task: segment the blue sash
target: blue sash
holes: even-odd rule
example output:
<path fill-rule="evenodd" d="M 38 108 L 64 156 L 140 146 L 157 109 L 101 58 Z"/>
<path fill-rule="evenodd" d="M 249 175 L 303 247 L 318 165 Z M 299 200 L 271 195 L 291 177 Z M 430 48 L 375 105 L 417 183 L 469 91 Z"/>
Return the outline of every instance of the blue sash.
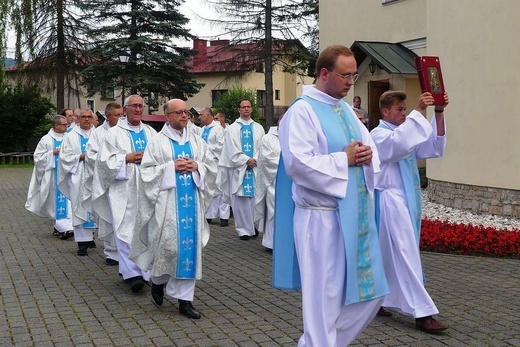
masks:
<path fill-rule="evenodd" d="M 202 139 L 206 142 L 207 142 L 209 135 L 210 132 L 213 127 L 206 126 L 203 131 L 201 135 Z"/>
<path fill-rule="evenodd" d="M 417 245 L 419 248 L 422 212 L 422 204 L 420 179 L 416 157 L 415 150 L 414 150 L 405 158 L 399 161 L 399 166 L 402 180 L 407 202 L 408 209 L 416 237 Z M 380 121 L 379 127 L 393 131 L 389 126 Z M 379 200 L 376 200 L 377 206 Z M 379 219 L 379 210 L 377 216 Z M 379 197 L 378 193 L 377 199 Z"/>
<path fill-rule="evenodd" d="M 191 172 L 184 174 L 176 171 L 176 180 L 177 186 L 175 190 L 178 245 L 178 253 L 176 271 L 176 278 L 187 279 L 192 279 L 196 278 L 197 258 L 197 204 L 196 187 Z M 183 158 L 193 158 L 191 146 L 187 141 L 183 146 L 177 142 L 170 140 L 172 148 L 172 158 L 176 159 Z"/>
<path fill-rule="evenodd" d="M 55 200 L 55 210 L 56 220 L 68 218 L 68 200 L 61 192 L 58 188 L 57 182 L 58 176 L 58 164 L 59 154 L 54 154 L 54 178 Z M 53 139 L 53 149 L 59 148 L 63 142 Z"/>
<path fill-rule="evenodd" d="M 254 156 L 253 126 L 253 123 L 247 125 L 241 124 L 241 140 L 242 150 L 245 154 L 251 158 Z M 242 184 L 242 192 L 243 196 L 251 197 L 255 197 L 255 180 L 253 168 L 247 168 L 244 177 Z"/>
<path fill-rule="evenodd" d="M 344 292 L 344 305 L 370 300 L 382 296 L 389 292 L 383 268 L 373 210 L 366 188 L 363 169 L 356 166 L 348 167 L 349 177 L 346 197 L 338 200 L 339 216 L 343 235 L 346 258 L 346 270 Z M 296 289 L 301 285 L 299 279 L 299 272 L 295 271 L 294 237 L 278 228 L 288 228 L 292 231 L 292 220 L 289 227 L 285 219 L 292 219 L 287 217 L 290 207 L 277 205 L 291 192 L 285 189 L 283 194 L 277 194 L 282 184 L 287 186 L 283 165 L 280 164 L 277 177 L 275 212 L 275 222 L 273 264 L 273 283 L 275 287 L 288 289 Z M 328 142 L 329 153 L 342 151 L 353 139 L 361 139 L 361 135 L 352 115 L 347 115 L 348 109 L 343 101 L 335 107 L 304 96 L 302 99 L 309 102 L 319 119 Z M 281 256 L 281 251 L 287 251 L 285 256 Z M 280 264 L 280 260 L 284 260 L 286 264 Z"/>
<path fill-rule="evenodd" d="M 88 221 L 82 224 L 82 228 L 97 228 L 97 227 L 94 221 L 90 212 L 87 212 L 87 217 Z M 86 148 L 89 138 L 86 138 L 81 135 L 80 136 L 80 143 L 81 153 L 85 153 Z M 86 166 L 86 161 L 84 160 L 82 165 Z"/>

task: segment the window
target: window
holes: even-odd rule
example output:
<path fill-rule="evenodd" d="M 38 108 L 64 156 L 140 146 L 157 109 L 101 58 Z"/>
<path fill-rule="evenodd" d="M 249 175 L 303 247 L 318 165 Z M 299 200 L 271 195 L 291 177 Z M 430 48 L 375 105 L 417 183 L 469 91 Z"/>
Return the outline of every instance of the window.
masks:
<path fill-rule="evenodd" d="M 105 88 L 101 89 L 101 99 L 111 99 L 111 100 L 115 99 L 114 94 L 115 96 L 114 89 L 115 88 Z"/>
<path fill-rule="evenodd" d="M 265 72 L 264 68 L 264 64 L 262 63 L 261 63 L 258 65 L 257 66 L 255 70 L 255 72 L 259 73 L 263 73 Z"/>
<path fill-rule="evenodd" d="M 265 90 L 257 90 L 256 100 L 257 102 L 257 106 L 260 107 L 265 107 L 266 101 L 266 94 Z"/>
<path fill-rule="evenodd" d="M 212 106 L 214 106 L 219 101 L 220 97 L 228 91 L 227 89 L 222 89 L 224 90 L 212 90 Z"/>
<path fill-rule="evenodd" d="M 280 90 L 275 90 L 275 100 L 280 100 Z"/>
<path fill-rule="evenodd" d="M 94 112 L 94 108 L 95 104 L 94 100 L 90 99 L 86 101 L 87 107 L 88 108 L 92 111 Z"/>

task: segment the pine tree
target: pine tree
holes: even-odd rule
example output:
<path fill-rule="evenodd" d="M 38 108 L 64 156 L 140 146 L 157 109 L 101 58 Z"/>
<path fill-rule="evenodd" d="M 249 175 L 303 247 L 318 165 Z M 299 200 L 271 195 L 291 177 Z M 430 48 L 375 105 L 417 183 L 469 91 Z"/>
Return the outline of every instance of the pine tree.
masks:
<path fill-rule="evenodd" d="M 83 46 L 83 40 L 78 34 L 78 16 L 75 11 L 74 0 L 11 0 L 10 5 L 11 17 L 16 36 L 16 57 L 18 64 L 22 66 L 25 58 L 31 62 L 23 70 L 25 74 L 25 83 L 29 85 L 34 84 L 40 84 L 46 92 L 56 91 L 56 97 L 57 109 L 61 110 L 64 106 L 65 92 L 68 91 L 69 95 L 73 94 L 79 98 L 78 83 L 78 65 L 77 54 Z"/>
<path fill-rule="evenodd" d="M 159 97 L 175 97 L 184 99 L 197 93 L 202 86 L 196 82 L 187 64 L 196 51 L 178 46 L 173 41 L 179 39 L 192 40 L 192 35 L 184 27 L 189 20 L 177 10 L 182 1 L 169 0 L 149 1 L 132 0 L 128 1 L 117 0 L 107 1 L 96 1 L 88 0 L 77 3 L 79 7 L 86 15 L 82 18 L 85 25 L 85 33 L 91 43 L 84 55 L 88 66 L 82 71 L 84 84 L 91 95 L 106 88 L 118 88 L 123 86 L 133 94 L 141 94 L 150 106 L 157 107 Z M 120 54 L 129 56 L 128 63 L 122 64 L 119 59 Z"/>
<path fill-rule="evenodd" d="M 261 45 L 262 49 L 249 51 L 248 61 L 254 63 L 255 59 L 265 65 L 265 88 L 266 96 L 264 114 L 267 128 L 274 125 L 273 71 L 276 67 L 289 72 L 306 72 L 312 56 L 295 37 L 294 33 L 301 29 L 311 27 L 315 11 L 309 10 L 317 0 L 208 0 L 204 1 L 218 13 L 218 19 L 202 18 L 212 24 L 224 28 L 223 36 L 230 36 L 232 42 L 236 45 L 253 42 Z"/>

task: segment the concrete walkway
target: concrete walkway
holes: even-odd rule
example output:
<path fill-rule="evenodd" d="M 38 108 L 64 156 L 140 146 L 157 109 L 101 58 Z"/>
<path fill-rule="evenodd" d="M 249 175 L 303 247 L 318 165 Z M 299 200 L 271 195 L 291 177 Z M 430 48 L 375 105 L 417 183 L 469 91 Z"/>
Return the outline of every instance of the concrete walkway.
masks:
<path fill-rule="evenodd" d="M 231 223 L 229 227 L 212 226 L 212 235 L 204 253 L 203 281 L 198 281 L 194 306 L 203 315 L 201 320 L 191 320 L 179 315 L 177 302 L 168 298 L 160 309 L 153 304 L 148 286 L 141 294 L 132 294 L 128 286 L 118 275 L 117 267 L 105 266 L 102 248 L 91 249 L 87 257 L 76 257 L 77 246 L 72 240 L 62 241 L 52 236 L 51 221 L 31 215 L 24 207 L 31 169 L 11 169 L 1 168 L 0 177 L 0 346 L 277 346 L 295 346 L 302 331 L 300 293 L 282 291 L 271 288 L 271 254 L 262 247 L 260 238 L 248 241 L 240 241 Z M 377 317 L 352 346 L 520 346 L 520 260 L 498 259 L 423 253 L 423 262 L 428 283 L 427 288 L 441 312 L 439 318 L 451 327 L 443 334 L 431 335 L 415 330 L 413 319 L 397 314 L 390 318 Z"/>

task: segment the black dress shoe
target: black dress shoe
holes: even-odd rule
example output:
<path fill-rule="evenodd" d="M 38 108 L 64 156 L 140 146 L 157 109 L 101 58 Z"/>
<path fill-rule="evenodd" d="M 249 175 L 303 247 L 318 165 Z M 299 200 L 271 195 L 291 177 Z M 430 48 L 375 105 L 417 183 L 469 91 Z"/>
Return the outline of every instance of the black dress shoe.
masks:
<path fill-rule="evenodd" d="M 105 261 L 106 264 L 112 266 L 118 265 L 119 263 L 119 262 L 115 260 L 110 258 L 106 258 Z"/>
<path fill-rule="evenodd" d="M 164 284 L 159 285 L 155 284 L 152 281 L 151 290 L 151 294 L 154 301 L 158 306 L 161 306 L 163 304 L 164 294 Z"/>
<path fill-rule="evenodd" d="M 80 256 L 86 256 L 87 254 L 87 248 L 88 250 L 87 242 L 78 242 L 78 248 L 77 255 Z"/>
<path fill-rule="evenodd" d="M 60 236 L 63 234 L 57 230 L 55 227 L 53 231 L 53 236 Z"/>
<path fill-rule="evenodd" d="M 74 232 L 71 230 L 64 232 L 60 237 L 61 240 L 66 240 L 74 236 Z"/>
<path fill-rule="evenodd" d="M 254 237 L 260 236 L 259 235 L 259 233 L 257 229 L 255 227 L 255 232 Z"/>
<path fill-rule="evenodd" d="M 229 225 L 228 220 L 229 219 L 221 219 L 220 221 L 220 225 L 221 227 L 225 227 Z"/>
<path fill-rule="evenodd" d="M 145 284 L 145 282 L 142 276 L 137 276 L 129 279 L 129 280 L 131 287 L 131 291 L 134 293 L 141 291 Z"/>
<path fill-rule="evenodd" d="M 392 312 L 391 312 L 387 310 L 383 307 L 380 307 L 379 311 L 377 312 L 377 316 L 387 317 L 391 317 L 392 316 Z"/>
<path fill-rule="evenodd" d="M 95 242 L 96 241 L 91 240 L 93 241 L 90 241 L 86 242 L 89 249 L 90 248 L 96 248 L 97 246 Z"/>
<path fill-rule="evenodd" d="M 242 235 L 241 237 L 240 235 L 240 240 L 244 240 L 248 241 L 250 239 L 249 235 Z"/>
<path fill-rule="evenodd" d="M 200 313 L 195 310 L 191 302 L 183 300 L 179 300 L 179 312 L 183 315 L 189 318 L 196 319 L 200 319 L 201 317 Z"/>
<path fill-rule="evenodd" d="M 207 222 L 208 224 L 212 224 L 212 219 L 211 218 L 207 218 Z"/>

